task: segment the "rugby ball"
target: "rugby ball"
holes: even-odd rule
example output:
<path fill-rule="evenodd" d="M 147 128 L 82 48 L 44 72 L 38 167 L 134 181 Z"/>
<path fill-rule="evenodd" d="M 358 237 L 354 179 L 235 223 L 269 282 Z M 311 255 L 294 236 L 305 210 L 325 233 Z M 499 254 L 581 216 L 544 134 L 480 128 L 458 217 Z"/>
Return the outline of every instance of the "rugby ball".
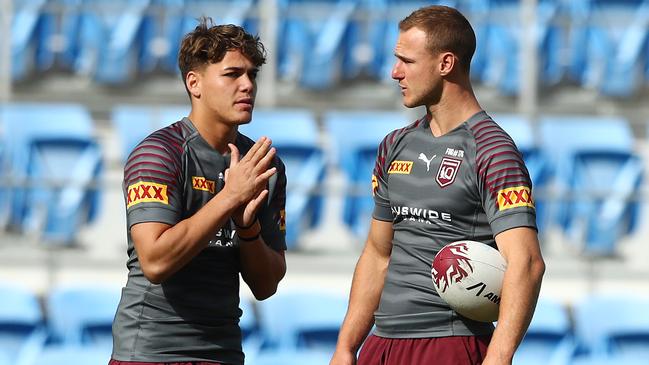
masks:
<path fill-rule="evenodd" d="M 474 241 L 464 240 L 451 243 L 443 247 L 434 258 L 431 271 L 433 284 L 440 297 L 448 303 L 451 308 L 459 314 L 470 319 L 483 322 L 492 322 L 497 320 L 499 311 L 500 298 L 506 263 L 499 251 L 485 244 Z"/>

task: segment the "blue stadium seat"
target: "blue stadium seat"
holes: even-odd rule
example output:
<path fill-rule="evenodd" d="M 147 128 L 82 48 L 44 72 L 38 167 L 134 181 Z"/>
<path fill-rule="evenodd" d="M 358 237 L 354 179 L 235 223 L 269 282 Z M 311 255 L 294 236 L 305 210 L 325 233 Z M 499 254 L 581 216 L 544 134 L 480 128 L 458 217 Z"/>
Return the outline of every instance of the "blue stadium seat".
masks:
<path fill-rule="evenodd" d="M 102 287 L 78 285 L 76 286 L 61 286 L 52 288 L 47 296 L 46 305 L 48 316 L 48 327 L 52 342 L 68 346 L 94 346 L 100 348 L 112 349 L 112 324 L 120 298 L 120 290 L 116 287 Z"/>
<path fill-rule="evenodd" d="M 21 230 L 40 234 L 47 242 L 72 243 L 82 225 L 93 221 L 97 215 L 100 197 L 100 190 L 97 185 L 103 169 L 101 151 L 94 137 L 93 122 L 89 113 L 82 106 L 71 104 L 54 104 L 14 103 L 0 107 L 0 123 L 4 126 L 3 142 L 11 176 L 17 184 L 12 189 L 12 206 L 10 223 Z"/>
<path fill-rule="evenodd" d="M 240 132 L 255 140 L 262 136 L 267 136 L 271 139 L 286 167 L 287 180 L 286 215 L 286 239 L 289 249 L 296 248 L 303 230 L 314 227 L 319 223 L 322 210 L 322 196 L 320 192 L 321 184 L 325 176 L 326 168 L 324 152 L 320 146 L 319 133 L 314 115 L 307 110 L 295 109 L 255 109 L 252 123 L 239 127 Z"/>
<path fill-rule="evenodd" d="M 338 333 L 347 309 L 347 297 L 337 295 L 305 290 L 306 291 L 280 292 L 268 299 L 258 303 L 261 331 L 264 338 L 264 349 L 292 350 L 313 350 L 333 353 L 337 339 Z"/>
<path fill-rule="evenodd" d="M 189 114 L 190 110 L 190 106 L 178 105 L 158 106 L 136 105 L 121 104 L 115 106 L 112 110 L 111 121 L 120 141 L 122 162 L 126 162 L 128 157 L 137 144 L 154 131 L 174 123 L 180 120 Z"/>
<path fill-rule="evenodd" d="M 484 82 L 497 87 L 501 93 L 508 95 L 517 95 L 521 86 L 520 76 L 522 64 L 520 57 L 519 46 L 523 32 L 520 20 L 521 6 L 519 1 L 507 0 L 488 0 L 488 17 L 490 21 L 485 39 L 486 63 L 480 79 Z M 539 60 L 538 79 L 541 85 L 551 86 L 558 83 L 563 75 L 563 67 L 561 57 L 563 36 L 561 27 L 557 22 L 559 11 L 559 3 L 555 0 L 540 0 L 536 8 L 536 22 L 537 39 L 535 44 Z"/>
<path fill-rule="evenodd" d="M 7 284 L 0 284 L 0 329 L 0 357 L 4 357 L 7 361 L 6 364 L 19 364 L 26 359 L 33 353 L 39 350 L 45 344 L 46 336 L 41 308 L 36 294 L 27 289 Z"/>
<path fill-rule="evenodd" d="M 44 25 L 43 9 L 46 4 L 47 0 L 26 0 L 18 2 L 14 2 L 14 8 L 13 21 L 11 25 L 11 64 L 12 68 L 11 73 L 12 80 L 17 81 L 23 79 L 31 74 L 36 69 L 35 54 L 45 51 L 46 45 L 43 44 L 40 32 Z"/>
<path fill-rule="evenodd" d="M 343 214 L 343 220 L 355 234 L 364 238 L 368 231 L 370 220 L 374 205 L 371 195 L 371 178 L 375 163 L 377 150 L 382 139 L 390 132 L 408 124 L 407 118 L 402 112 L 358 111 L 331 111 L 324 114 L 324 124 L 333 148 L 336 163 L 346 176 L 347 184 Z"/>
<path fill-rule="evenodd" d="M 627 122 L 619 118 L 576 116 L 541 117 L 539 130 L 542 148 L 554 166 L 555 186 L 560 196 L 565 199 L 552 206 L 552 214 L 556 214 L 559 224 L 574 242 L 581 245 L 585 253 L 596 255 L 615 255 L 615 245 L 618 240 L 635 229 L 638 214 L 639 204 L 634 198 L 642 181 L 643 165 L 640 159 L 633 151 L 634 138 Z"/>
<path fill-rule="evenodd" d="M 60 365 L 64 364 L 69 365 L 106 365 L 110 359 L 111 353 L 111 348 L 86 346 L 46 346 L 39 353 L 34 356 L 33 361 L 23 365 Z"/>
<path fill-rule="evenodd" d="M 540 298 L 537 304 L 533 319 L 523 340 L 516 352 L 514 359 L 514 364 L 535 365 L 567 365 L 575 350 L 574 339 L 572 335 L 571 325 L 567 310 L 566 308 L 557 302 L 546 298 Z"/>
<path fill-rule="evenodd" d="M 575 305 L 574 310 L 577 339 L 588 357 L 622 357 L 638 359 L 649 359 L 649 318 L 646 314 L 646 309 L 649 304 L 649 297 L 643 297 L 624 294 L 610 294 L 608 295 L 590 295 Z"/>
<path fill-rule="evenodd" d="M 74 68 L 77 73 L 84 75 L 92 75 L 97 82 L 109 85 L 123 84 L 134 79 L 138 72 L 139 56 L 143 47 L 142 34 L 142 27 L 145 13 L 151 0 L 83 0 L 79 31 L 79 48 Z"/>
<path fill-rule="evenodd" d="M 246 362 L 255 365 L 328 365 L 331 358 L 331 353 L 317 351 L 297 350 L 299 351 L 291 350 L 281 351 L 268 351 L 262 352 L 253 357 L 246 356 Z"/>
<path fill-rule="evenodd" d="M 358 5 L 358 0 L 320 0 L 316 1 L 294 0 L 278 0 L 280 14 L 278 36 L 278 68 L 279 78 L 296 81 L 303 87 L 311 89 L 325 89 L 334 85 L 341 79 L 344 58 L 349 57 L 350 44 L 348 45 L 351 20 Z"/>
<path fill-rule="evenodd" d="M 147 19 L 146 41 L 147 47 L 142 61 L 146 68 L 151 68 L 150 63 L 158 59 L 163 70 L 173 73 L 178 73 L 177 59 L 182 38 L 187 33 L 193 30 L 198 23 L 198 18 L 203 15 L 211 17 L 216 24 L 234 24 L 242 26 L 252 34 L 258 34 L 258 21 L 253 15 L 257 1 L 253 0 L 152 0 L 152 7 L 156 8 L 159 12 L 155 19 Z M 151 44 L 155 39 L 157 45 Z"/>
<path fill-rule="evenodd" d="M 520 115 L 510 114 L 500 114 L 498 115 L 493 115 L 494 120 L 511 136 L 522 154 L 532 182 L 535 193 L 534 197 L 537 219 L 537 225 L 541 231 L 547 227 L 549 218 L 547 214 L 545 194 L 546 196 L 550 181 L 550 171 L 547 158 L 543 153 L 537 142 L 536 132 L 531 123 L 528 119 Z"/>
<path fill-rule="evenodd" d="M 643 52 L 649 44 L 649 28 L 647 22 L 649 18 L 649 1 L 641 0 L 581 0 L 570 2 L 571 28 L 570 63 L 571 77 L 585 86 L 596 89 L 602 94 L 620 97 L 626 97 L 636 92 L 643 82 L 645 65 Z"/>

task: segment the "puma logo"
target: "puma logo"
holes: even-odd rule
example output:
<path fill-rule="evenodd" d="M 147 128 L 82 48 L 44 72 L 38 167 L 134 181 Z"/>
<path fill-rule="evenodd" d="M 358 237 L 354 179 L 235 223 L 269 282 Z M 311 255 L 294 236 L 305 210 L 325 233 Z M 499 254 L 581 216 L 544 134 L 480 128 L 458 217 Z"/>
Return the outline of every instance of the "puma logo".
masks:
<path fill-rule="evenodd" d="M 437 155 L 433 155 L 429 160 L 424 153 L 420 153 L 418 159 L 422 160 L 422 161 L 426 162 L 427 167 L 427 171 L 429 171 L 430 164 L 432 161 L 436 156 Z"/>

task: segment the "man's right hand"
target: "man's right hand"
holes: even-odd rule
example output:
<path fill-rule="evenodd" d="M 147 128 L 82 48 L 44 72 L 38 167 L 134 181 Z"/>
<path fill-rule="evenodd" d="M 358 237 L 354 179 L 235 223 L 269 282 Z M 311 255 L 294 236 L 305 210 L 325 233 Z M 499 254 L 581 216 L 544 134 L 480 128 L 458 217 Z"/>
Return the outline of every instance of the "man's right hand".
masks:
<path fill-rule="evenodd" d="M 240 205 L 248 204 L 250 201 L 255 200 L 265 191 L 270 177 L 277 172 L 275 167 L 269 169 L 270 164 L 274 157 L 276 152 L 274 148 L 271 148 L 271 140 L 266 137 L 262 137 L 255 143 L 244 157 L 240 159 L 240 153 L 237 147 L 233 144 L 228 145 L 231 151 L 231 159 L 230 166 L 226 171 L 226 182 L 224 188 L 224 192 L 235 200 Z M 253 220 L 259 204 L 255 204 L 251 209 L 244 209 L 245 213 L 240 218 L 244 220 L 237 223 L 245 226 L 250 223 L 245 220 Z"/>
<path fill-rule="evenodd" d="M 331 360 L 329 365 L 356 365 L 357 360 L 355 355 L 352 351 L 348 351 L 336 350 Z"/>

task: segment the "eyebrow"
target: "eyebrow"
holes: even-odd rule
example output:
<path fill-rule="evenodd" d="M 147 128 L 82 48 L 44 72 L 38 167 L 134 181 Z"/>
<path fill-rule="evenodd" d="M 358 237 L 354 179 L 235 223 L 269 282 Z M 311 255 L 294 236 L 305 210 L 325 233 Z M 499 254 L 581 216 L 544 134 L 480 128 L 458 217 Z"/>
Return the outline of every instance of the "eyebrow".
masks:
<path fill-rule="evenodd" d="M 401 55 L 395 52 L 394 55 L 397 58 L 403 61 L 414 62 L 414 59 L 407 57 L 403 55 Z"/>
<path fill-rule="evenodd" d="M 231 66 L 224 68 L 223 71 L 236 71 L 240 72 L 245 71 L 249 71 L 258 72 L 259 70 L 259 68 L 257 67 L 253 67 L 249 69 L 248 69 L 245 67 L 234 66 Z"/>

